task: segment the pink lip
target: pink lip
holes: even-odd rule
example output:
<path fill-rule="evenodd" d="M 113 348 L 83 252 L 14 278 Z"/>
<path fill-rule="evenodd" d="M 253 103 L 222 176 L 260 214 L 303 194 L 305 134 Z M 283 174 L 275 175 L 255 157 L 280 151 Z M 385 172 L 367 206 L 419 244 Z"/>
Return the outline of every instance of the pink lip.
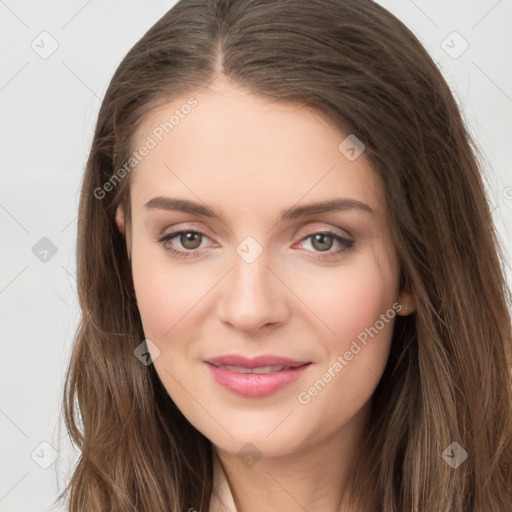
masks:
<path fill-rule="evenodd" d="M 235 355 L 231 355 L 210 359 L 205 362 L 210 370 L 215 381 L 227 389 L 241 396 L 257 398 L 270 395 L 285 387 L 298 379 L 311 364 L 277 356 L 261 356 L 251 359 Z M 244 374 L 217 367 L 219 365 L 231 365 L 244 367 L 249 369 L 266 366 L 286 366 L 291 368 L 280 371 L 263 374 Z"/>
<path fill-rule="evenodd" d="M 252 358 L 248 358 L 243 356 L 232 354 L 234 355 L 228 355 L 211 358 L 205 361 L 206 362 L 216 366 L 227 365 L 239 366 L 250 369 L 258 367 L 271 366 L 279 366 L 294 367 L 301 366 L 308 363 L 308 361 L 300 361 L 278 356 L 270 355 L 263 355 Z"/>

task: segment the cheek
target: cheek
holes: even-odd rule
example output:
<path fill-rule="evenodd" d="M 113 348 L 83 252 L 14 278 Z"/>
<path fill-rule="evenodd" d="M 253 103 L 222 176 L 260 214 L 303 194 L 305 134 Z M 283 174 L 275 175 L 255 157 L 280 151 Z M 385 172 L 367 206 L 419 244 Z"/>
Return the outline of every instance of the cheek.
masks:
<path fill-rule="evenodd" d="M 202 272 L 198 269 L 191 271 L 185 262 L 173 262 L 169 254 L 155 242 L 149 240 L 143 241 L 134 239 L 132 258 L 132 273 L 137 296 L 137 303 L 146 336 L 150 339 L 161 340 L 179 330 L 181 326 L 186 324 L 189 316 L 194 314 L 202 298 L 215 282 L 215 277 L 206 269 Z"/>
<path fill-rule="evenodd" d="M 302 407 L 311 414 L 315 411 L 323 418 L 323 428 L 327 431 L 334 429 L 354 415 L 370 398 L 381 377 L 387 362 L 396 312 L 393 306 L 397 296 L 397 290 L 392 269 L 383 272 L 375 260 L 368 259 L 364 264 L 341 270 L 333 284 L 326 288 L 324 296 L 311 293 L 310 299 L 318 311 L 323 311 L 323 320 L 335 334 L 328 333 L 319 338 L 326 356 L 309 380 L 305 384 L 297 398 Z M 332 406 L 333 402 L 339 404 L 341 408 Z"/>
<path fill-rule="evenodd" d="M 372 327 L 382 314 L 391 307 L 397 296 L 398 291 L 395 284 L 394 274 L 391 268 L 387 271 L 383 272 L 373 257 L 370 256 L 353 266 L 348 266 L 328 275 L 323 279 L 316 279 L 303 289 L 304 301 L 313 312 L 321 319 L 324 326 L 322 338 L 332 347 L 342 348 L 346 342 L 354 339 L 367 328 Z"/>
<path fill-rule="evenodd" d="M 181 358 L 190 356 L 188 343 L 187 336 L 190 338 L 200 323 L 197 316 L 200 311 L 202 301 L 206 300 L 205 295 L 212 286 L 207 286 L 207 280 L 191 281 L 189 275 L 187 279 L 180 277 L 180 271 L 175 271 L 173 280 L 155 274 L 135 285 L 137 292 L 137 303 L 145 336 L 157 344 L 162 353 L 172 351 L 175 357 Z"/>

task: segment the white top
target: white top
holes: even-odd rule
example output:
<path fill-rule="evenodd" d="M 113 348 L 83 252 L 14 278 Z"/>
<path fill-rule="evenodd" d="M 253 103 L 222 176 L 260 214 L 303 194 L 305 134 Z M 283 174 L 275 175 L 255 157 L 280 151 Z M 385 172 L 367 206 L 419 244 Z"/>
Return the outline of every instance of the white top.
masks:
<path fill-rule="evenodd" d="M 217 454 L 213 448 L 213 488 L 210 501 L 209 512 L 237 512 L 227 477 L 221 464 Z"/>

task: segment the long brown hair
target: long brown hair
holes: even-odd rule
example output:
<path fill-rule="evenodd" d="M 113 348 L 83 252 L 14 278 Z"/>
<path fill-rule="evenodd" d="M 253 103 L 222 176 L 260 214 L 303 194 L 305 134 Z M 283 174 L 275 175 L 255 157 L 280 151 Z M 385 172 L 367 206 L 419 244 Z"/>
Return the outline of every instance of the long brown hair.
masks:
<path fill-rule="evenodd" d="M 130 172 L 118 173 L 133 151 L 133 133 L 150 110 L 180 95 L 202 90 L 221 73 L 238 86 L 272 100 L 307 106 L 328 117 L 335 125 L 357 135 L 385 185 L 394 240 L 401 261 L 401 285 L 412 291 L 416 302 L 416 314 L 396 320 L 389 362 L 373 397 L 373 410 L 362 458 L 351 480 L 354 510 L 374 502 L 382 512 L 504 512 L 512 510 L 512 337 L 502 259 L 484 189 L 475 145 L 467 131 L 447 83 L 419 41 L 396 17 L 369 0 L 181 0 L 144 35 L 120 63 L 103 100 L 82 186 L 78 224 L 78 292 L 82 316 L 66 378 L 63 404 L 66 428 L 81 454 L 66 491 L 69 511 L 207 511 L 212 487 L 212 444 L 185 419 L 166 392 L 152 365 L 144 366 L 134 355 L 134 349 L 145 339 L 133 294 L 126 240 L 115 225 L 115 210 L 121 204 L 130 223 Z M 467 452 L 467 459 L 455 469 L 441 455 L 455 442 Z"/>

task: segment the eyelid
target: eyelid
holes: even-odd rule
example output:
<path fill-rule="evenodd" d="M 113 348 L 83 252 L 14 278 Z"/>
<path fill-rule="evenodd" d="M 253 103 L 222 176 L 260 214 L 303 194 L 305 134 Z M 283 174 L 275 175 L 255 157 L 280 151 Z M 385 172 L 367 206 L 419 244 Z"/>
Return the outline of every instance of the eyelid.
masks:
<path fill-rule="evenodd" d="M 169 226 L 162 230 L 160 237 L 170 233 L 174 233 L 182 231 L 195 231 L 199 232 L 204 233 L 209 236 L 204 228 L 196 227 L 196 225 L 192 223 L 188 223 L 184 222 L 185 223 L 180 223 Z"/>
<path fill-rule="evenodd" d="M 301 235 L 301 241 L 305 237 L 315 234 L 320 233 L 326 233 L 338 236 L 342 238 L 353 240 L 354 238 L 350 232 L 345 229 L 340 228 L 335 226 L 332 226 L 327 228 L 318 227 L 312 228 L 306 231 L 305 234 Z"/>

